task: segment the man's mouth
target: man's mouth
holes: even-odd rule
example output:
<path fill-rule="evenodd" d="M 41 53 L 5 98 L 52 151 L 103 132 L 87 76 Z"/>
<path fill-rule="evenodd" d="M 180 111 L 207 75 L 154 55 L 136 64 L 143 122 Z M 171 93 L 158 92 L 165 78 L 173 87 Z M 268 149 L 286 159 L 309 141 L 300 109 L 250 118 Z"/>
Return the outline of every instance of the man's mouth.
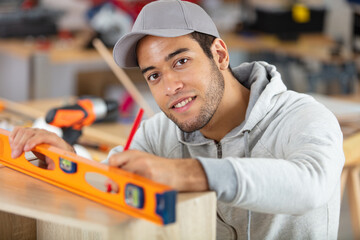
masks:
<path fill-rule="evenodd" d="M 176 108 L 174 109 L 184 107 L 185 105 L 192 101 L 197 97 L 195 95 L 194 97 L 190 97 L 185 99 L 178 103 L 172 106 L 172 108 Z"/>

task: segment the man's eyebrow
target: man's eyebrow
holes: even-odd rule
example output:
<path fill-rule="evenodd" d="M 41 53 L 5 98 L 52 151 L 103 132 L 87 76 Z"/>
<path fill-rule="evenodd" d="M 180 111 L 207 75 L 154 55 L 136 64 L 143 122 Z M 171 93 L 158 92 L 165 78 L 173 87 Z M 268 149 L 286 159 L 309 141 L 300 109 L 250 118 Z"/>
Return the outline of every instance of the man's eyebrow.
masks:
<path fill-rule="evenodd" d="M 181 52 L 189 51 L 189 49 L 187 48 L 181 48 L 171 53 L 167 56 L 165 57 L 165 61 L 169 61 L 169 60 L 178 54 L 183 53 Z"/>
<path fill-rule="evenodd" d="M 169 54 L 167 54 L 169 55 L 165 57 L 165 61 L 169 61 L 172 58 L 178 54 L 179 54 L 183 52 L 189 51 L 189 49 L 187 48 L 181 48 L 177 50 Z M 141 70 L 142 74 L 146 73 L 148 71 L 155 69 L 155 67 L 154 66 L 150 66 L 150 67 L 145 68 Z"/>
<path fill-rule="evenodd" d="M 148 67 L 144 69 L 141 70 L 142 74 L 146 73 L 148 71 L 155 69 L 155 67 L 153 66 L 149 66 L 151 67 Z"/>

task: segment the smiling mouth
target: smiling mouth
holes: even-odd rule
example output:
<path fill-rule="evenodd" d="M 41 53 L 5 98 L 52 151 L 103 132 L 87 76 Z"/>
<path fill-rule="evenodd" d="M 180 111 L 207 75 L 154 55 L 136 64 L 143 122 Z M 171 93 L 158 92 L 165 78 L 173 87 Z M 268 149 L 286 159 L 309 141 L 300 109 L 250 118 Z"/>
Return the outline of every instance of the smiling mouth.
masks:
<path fill-rule="evenodd" d="M 174 109 L 183 107 L 187 104 L 192 101 L 196 98 L 196 96 L 194 97 L 190 97 L 186 99 L 185 99 L 182 101 L 178 103 L 171 107 Z"/>

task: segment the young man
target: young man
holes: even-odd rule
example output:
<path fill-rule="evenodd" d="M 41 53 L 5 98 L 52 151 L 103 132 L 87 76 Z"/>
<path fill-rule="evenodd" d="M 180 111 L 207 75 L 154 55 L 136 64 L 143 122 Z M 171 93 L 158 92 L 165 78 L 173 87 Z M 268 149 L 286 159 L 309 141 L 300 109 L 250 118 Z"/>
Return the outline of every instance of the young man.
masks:
<path fill-rule="evenodd" d="M 218 200 L 217 239 L 337 239 L 340 203 L 340 176 L 344 162 L 342 147 L 342 135 L 336 118 L 326 109 L 309 96 L 287 90 L 274 66 L 261 62 L 245 63 L 231 70 L 229 66 L 229 56 L 225 43 L 221 40 L 214 24 L 208 15 L 198 5 L 177 0 L 153 2 L 145 6 L 139 15 L 131 32 L 120 39 L 114 48 L 114 58 L 119 66 L 140 68 L 158 105 L 162 112 L 143 122 L 136 134 L 130 150 L 125 152 L 119 147 L 112 150 L 108 159 L 109 164 L 169 185 L 180 191 L 199 191 L 212 190 L 216 192 Z M 28 129 L 16 129 L 10 136 L 14 157 L 38 144 L 44 142 L 66 149 L 72 148 L 61 140 L 40 130 Z"/>

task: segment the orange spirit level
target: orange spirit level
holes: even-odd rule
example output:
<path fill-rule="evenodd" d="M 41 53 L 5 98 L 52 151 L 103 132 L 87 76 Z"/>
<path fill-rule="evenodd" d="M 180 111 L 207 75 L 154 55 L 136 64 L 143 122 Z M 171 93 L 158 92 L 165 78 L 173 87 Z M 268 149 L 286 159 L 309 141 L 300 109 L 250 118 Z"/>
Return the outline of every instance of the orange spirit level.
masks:
<path fill-rule="evenodd" d="M 11 150 L 8 138 L 9 132 L 0 128 L 0 162 L 6 166 L 77 194 L 112 208 L 133 216 L 147 219 L 158 224 L 167 224 L 175 222 L 175 209 L 177 192 L 172 189 L 168 186 L 158 183 L 132 173 L 127 172 L 118 168 L 112 167 L 78 156 L 74 153 L 68 152 L 46 144 L 42 144 L 35 147 L 32 151 L 43 154 L 54 161 L 55 167 L 53 170 L 40 168 L 32 164 L 26 159 L 24 154 L 15 159 L 11 158 Z M 118 185 L 119 189 L 118 193 L 107 192 L 99 190 L 87 182 L 85 178 L 85 173 L 95 173 L 103 175 L 113 181 Z"/>

